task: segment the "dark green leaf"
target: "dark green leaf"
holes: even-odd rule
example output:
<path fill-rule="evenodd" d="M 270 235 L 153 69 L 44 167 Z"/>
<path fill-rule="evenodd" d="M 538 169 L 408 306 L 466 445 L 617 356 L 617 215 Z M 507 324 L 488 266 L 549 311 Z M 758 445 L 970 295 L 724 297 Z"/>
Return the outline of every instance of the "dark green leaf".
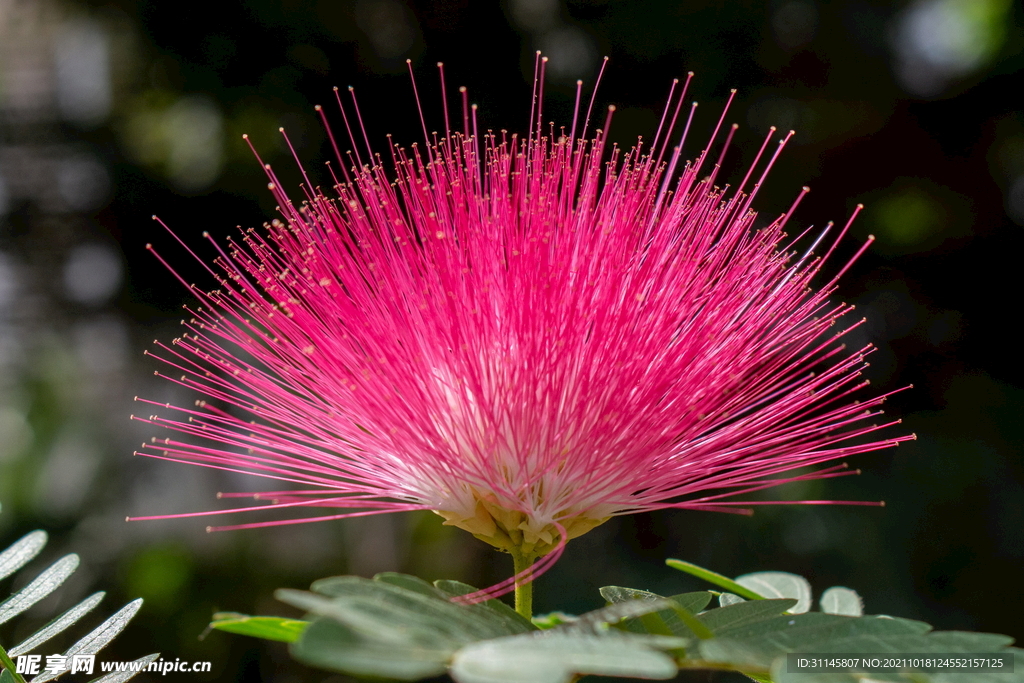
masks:
<path fill-rule="evenodd" d="M 780 599 L 776 600 L 754 600 L 718 608 L 700 614 L 697 618 L 715 634 L 768 619 L 788 610 L 797 602 L 792 599 Z"/>
<path fill-rule="evenodd" d="M 695 592 L 677 595 L 667 600 L 671 601 L 669 608 L 645 614 L 636 618 L 624 620 L 620 627 L 629 632 L 681 637 L 690 639 L 711 637 L 712 633 L 695 617 L 694 613 L 706 607 L 712 596 L 707 592 Z M 667 599 L 652 593 L 636 589 L 609 586 L 600 589 L 602 596 L 610 603 L 616 604 L 634 600 L 663 600 Z"/>
<path fill-rule="evenodd" d="M 16 680 L 13 674 L 7 669 L 3 669 L 0 673 L 0 683 L 16 683 Z"/>
<path fill-rule="evenodd" d="M 296 657 L 308 664 L 360 676 L 371 676 L 409 680 L 434 675 L 443 671 L 453 654 L 461 647 L 478 640 L 525 633 L 535 628 L 517 615 L 513 618 L 490 606 L 455 604 L 441 589 L 389 575 L 378 580 L 369 580 L 356 577 L 336 577 L 315 582 L 312 587 L 317 593 L 280 589 L 276 594 L 280 600 L 319 616 L 292 647 Z"/>
<path fill-rule="evenodd" d="M 377 573 L 373 578 L 373 580 L 392 584 L 430 597 L 445 598 L 444 594 L 428 582 L 415 576 L 394 572 Z"/>
<path fill-rule="evenodd" d="M 586 635 L 547 632 L 543 634 L 518 636 L 478 642 L 461 649 L 455 656 L 449 673 L 457 683 L 569 683 L 577 674 L 665 679 L 671 678 L 678 672 L 672 657 L 650 647 L 647 639 L 626 634 Z"/>
<path fill-rule="evenodd" d="M 478 604 L 495 612 L 508 622 L 511 632 L 522 632 L 522 630 L 535 630 L 539 628 L 530 620 L 521 615 L 505 603 L 497 599 L 491 599 Z M 434 582 L 434 587 L 444 594 L 446 598 L 450 598 L 477 592 L 479 589 L 461 582 L 450 580 L 439 580 Z"/>
<path fill-rule="evenodd" d="M 785 615 L 734 628 L 719 629 L 714 639 L 702 642 L 699 649 L 699 657 L 704 660 L 729 664 L 741 668 L 749 666 L 767 670 L 776 658 L 788 652 L 801 652 L 820 644 L 856 636 L 875 636 L 881 638 L 909 635 L 919 635 L 929 630 L 928 624 L 909 620 L 872 617 L 853 618 L 819 613 L 808 613 L 797 615 Z"/>
<path fill-rule="evenodd" d="M 714 596 L 709 592 L 705 591 L 698 591 L 696 592 L 690 592 L 671 596 L 669 598 L 688 611 L 696 614 L 705 609 Z"/>
<path fill-rule="evenodd" d="M 417 631 L 427 638 L 426 642 L 434 642 L 439 634 L 451 640 L 457 646 L 477 640 L 525 632 L 534 628 L 520 617 L 513 618 L 485 605 L 465 605 L 453 603 L 448 598 L 431 596 L 383 581 L 373 581 L 357 577 L 336 577 L 315 582 L 312 587 L 314 591 L 331 597 L 325 599 L 295 591 L 280 591 L 280 599 L 318 614 L 334 618 L 361 632 L 376 631 L 394 632 L 396 625 L 412 633 Z M 300 605 L 293 600 L 304 601 Z"/>
<path fill-rule="evenodd" d="M 219 613 L 214 615 L 210 627 L 217 630 L 269 640 L 284 642 L 295 642 L 310 623 L 306 621 L 269 616 L 252 616 L 233 613 Z"/>
<path fill-rule="evenodd" d="M 291 653 L 299 661 L 311 666 L 346 673 L 351 675 L 411 681 L 438 675 L 446 670 L 448 661 L 453 654 L 452 650 L 410 646 L 398 647 L 363 637 L 345 625 L 329 619 L 322 618 L 313 621 L 298 640 L 290 646 Z"/>
<path fill-rule="evenodd" d="M 606 633 L 608 625 L 618 623 L 624 619 L 640 617 L 666 609 L 672 609 L 678 606 L 671 600 L 656 595 L 650 598 L 630 600 L 611 604 L 603 608 L 582 614 L 570 623 L 560 626 L 546 632 L 548 633 L 559 632 L 564 634 L 568 633 L 590 635 Z"/>

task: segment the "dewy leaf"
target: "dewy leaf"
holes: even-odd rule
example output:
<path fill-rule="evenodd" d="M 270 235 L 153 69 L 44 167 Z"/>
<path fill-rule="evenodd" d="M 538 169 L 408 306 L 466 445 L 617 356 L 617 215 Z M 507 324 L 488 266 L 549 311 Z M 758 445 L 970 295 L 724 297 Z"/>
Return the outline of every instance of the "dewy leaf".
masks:
<path fill-rule="evenodd" d="M 0 554 L 0 580 L 8 577 L 36 556 L 46 544 L 48 537 L 46 531 L 36 530 L 24 536 L 9 547 Z"/>
<path fill-rule="evenodd" d="M 863 615 L 863 601 L 857 592 L 851 589 L 839 586 L 828 588 L 820 598 L 821 611 L 830 614 L 859 617 Z"/>
<path fill-rule="evenodd" d="M 672 657 L 647 646 L 642 638 L 625 634 L 599 636 L 548 632 L 541 635 L 523 635 L 478 642 L 467 646 L 456 653 L 449 672 L 456 683 L 567 683 L 579 675 L 619 676 L 662 680 L 674 677 L 678 670 Z"/>
<path fill-rule="evenodd" d="M 67 660 L 66 668 L 62 671 L 55 673 L 43 673 L 36 676 L 32 679 L 32 683 L 43 683 L 58 677 L 71 668 L 71 659 L 75 654 L 88 655 L 94 655 L 113 640 L 127 625 L 141 607 L 143 600 L 140 598 L 130 602 L 84 637 L 75 643 L 63 653 Z"/>
<path fill-rule="evenodd" d="M 151 663 L 155 661 L 160 657 L 160 653 L 154 653 L 138 659 L 128 664 L 125 671 L 114 671 L 89 683 L 124 683 L 140 673 Z"/>
<path fill-rule="evenodd" d="M 766 598 L 792 598 L 797 600 L 796 604 L 790 611 L 795 614 L 809 611 L 812 603 L 812 596 L 811 587 L 808 581 L 802 577 L 791 573 L 771 571 L 747 574 L 736 578 L 736 582 L 742 586 Z"/>
<path fill-rule="evenodd" d="M 749 600 L 758 600 L 770 596 L 764 596 L 720 574 L 688 562 L 676 559 L 668 559 L 665 564 L 670 567 L 690 574 L 734 593 Z"/>
<path fill-rule="evenodd" d="M 29 652 L 75 623 L 99 604 L 105 596 L 105 592 L 97 592 L 68 610 L 25 640 L 9 650 L 8 654 L 13 657 Z"/>
<path fill-rule="evenodd" d="M 311 666 L 358 676 L 411 681 L 443 674 L 454 651 L 446 648 L 400 647 L 363 637 L 347 626 L 328 618 L 321 618 L 312 622 L 299 639 L 290 646 L 291 653 L 299 661 Z"/>
<path fill-rule="evenodd" d="M 295 642 L 309 625 L 308 621 L 269 616 L 252 616 L 233 613 L 219 613 L 214 615 L 213 620 L 210 624 L 210 628 L 232 633 L 281 642 Z"/>
<path fill-rule="evenodd" d="M 61 558 L 49 567 L 27 586 L 0 605 L 0 625 L 28 609 L 58 588 L 75 570 L 79 563 L 79 557 L 73 553 Z"/>

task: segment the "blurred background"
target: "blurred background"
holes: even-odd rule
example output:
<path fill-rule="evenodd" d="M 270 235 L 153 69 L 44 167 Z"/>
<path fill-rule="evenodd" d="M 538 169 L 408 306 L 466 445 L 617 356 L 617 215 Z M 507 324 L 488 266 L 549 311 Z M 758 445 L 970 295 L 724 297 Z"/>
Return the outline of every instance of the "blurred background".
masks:
<path fill-rule="evenodd" d="M 1024 372 L 1011 310 L 1019 301 L 1024 243 L 1024 8 L 1010 0 L 767 0 L 508 0 L 502 3 L 464 0 L 254 0 L 246 3 L 142 0 L 0 0 L 0 521 L 2 545 L 41 525 L 55 537 L 37 566 L 65 551 L 79 552 L 86 567 L 59 594 L 0 635 L 6 645 L 91 589 L 109 590 L 108 611 L 139 595 L 147 604 L 107 657 L 133 658 L 151 652 L 215 664 L 200 680 L 345 681 L 289 662 L 284 649 L 221 633 L 199 638 L 214 611 L 291 614 L 271 597 L 278 586 L 303 587 L 318 576 L 396 570 L 484 585 L 509 575 L 509 560 L 427 513 L 219 534 L 205 534 L 206 520 L 124 523 L 124 516 L 216 509 L 216 492 L 256 486 L 245 478 L 139 458 L 131 452 L 154 431 L 130 420 L 134 395 L 186 404 L 194 398 L 152 375 L 157 366 L 141 354 L 153 339 L 175 337 L 186 293 L 143 247 L 150 241 L 187 277 L 201 277 L 185 252 L 149 218 L 157 213 L 206 257 L 201 231 L 221 235 L 274 217 L 264 175 L 239 136 L 248 133 L 264 158 L 297 188 L 298 176 L 276 129 L 284 125 L 309 170 L 320 177 L 329 147 L 312 105 L 330 103 L 333 86 L 356 86 L 372 140 L 411 143 L 420 135 L 404 60 L 414 61 L 432 129 L 441 126 L 435 62 L 445 60 L 449 86 L 466 85 L 486 127 L 522 130 L 528 117 L 533 50 L 550 55 L 546 118 L 568 123 L 576 78 L 592 83 L 604 54 L 611 58 L 597 102 L 618 105 L 611 137 L 626 144 L 653 133 L 671 79 L 695 71 L 692 96 L 701 103 L 686 155 L 698 154 L 731 87 L 740 90 L 729 117 L 742 124 L 725 171 L 741 174 L 770 125 L 798 131 L 756 204 L 766 217 L 783 212 L 805 183 L 813 189 L 796 216 L 802 226 L 844 219 L 859 201 L 867 205 L 848 250 L 870 233 L 878 240 L 843 281 L 839 292 L 869 318 L 856 340 L 878 345 L 869 374 L 878 392 L 914 384 L 888 404 L 919 441 L 851 461 L 864 475 L 778 491 L 764 497 L 886 500 L 887 507 L 761 507 L 753 518 L 684 511 L 616 519 L 569 545 L 562 562 L 537 584 L 537 608 L 582 611 L 600 606 L 596 588 L 610 583 L 673 593 L 705 587 L 663 566 L 666 556 L 686 559 L 730 575 L 771 568 L 807 575 L 818 591 L 838 583 L 860 590 L 870 612 L 925 619 L 940 628 L 994 631 L 1022 637 L 1020 577 L 1024 574 Z"/>

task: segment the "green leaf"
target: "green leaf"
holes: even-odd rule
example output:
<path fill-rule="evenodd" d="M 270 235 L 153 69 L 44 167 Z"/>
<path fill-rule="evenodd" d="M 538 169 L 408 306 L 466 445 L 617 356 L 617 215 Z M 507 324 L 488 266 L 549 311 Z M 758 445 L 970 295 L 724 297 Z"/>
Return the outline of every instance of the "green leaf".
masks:
<path fill-rule="evenodd" d="M 388 574 L 371 580 L 355 577 L 335 577 L 315 582 L 312 587 L 315 592 L 280 590 L 276 592 L 278 599 L 318 616 L 292 647 L 293 654 L 304 663 L 354 675 L 409 680 L 435 675 L 444 671 L 450 659 L 458 649 L 475 641 L 531 632 L 537 628 L 502 603 L 465 605 L 452 603 L 450 595 L 476 591 L 466 584 L 446 583 L 436 587 L 400 575 Z"/>
<path fill-rule="evenodd" d="M 807 613 L 798 615 L 784 615 L 734 628 L 720 629 L 715 639 L 701 642 L 698 654 L 701 659 L 718 663 L 726 663 L 738 668 L 755 667 L 766 671 L 776 658 L 788 652 L 801 652 L 820 644 L 857 636 L 872 636 L 880 638 L 909 635 L 920 635 L 931 629 L 927 624 L 911 620 L 870 617 L 854 618 L 818 613 Z"/>
<path fill-rule="evenodd" d="M 863 615 L 863 601 L 857 592 L 851 589 L 839 586 L 828 588 L 819 599 L 822 612 L 832 614 L 859 617 Z"/>
<path fill-rule="evenodd" d="M 364 637 L 345 625 L 322 617 L 313 621 L 298 640 L 289 647 L 295 659 L 310 666 L 360 676 L 412 681 L 443 674 L 453 653 L 451 649 L 411 646 L 401 647 Z"/>
<path fill-rule="evenodd" d="M 763 600 L 749 601 L 710 610 L 696 617 L 717 636 L 730 630 L 769 619 L 789 610 L 797 601 L 791 599 Z"/>
<path fill-rule="evenodd" d="M 795 614 L 809 611 L 812 603 L 812 595 L 810 583 L 801 576 L 785 572 L 768 571 L 752 573 L 737 577 L 736 582 L 746 588 L 766 598 L 792 598 L 797 600 L 796 604 L 790 611 Z"/>
<path fill-rule="evenodd" d="M 281 642 L 295 642 L 309 625 L 307 621 L 268 616 L 252 616 L 234 613 L 217 613 L 210 624 L 210 628 L 232 633 Z"/>
<path fill-rule="evenodd" d="M 699 592 L 680 594 L 667 599 L 653 593 L 636 589 L 609 586 L 600 589 L 601 594 L 609 603 L 616 604 L 632 601 L 669 600 L 669 608 L 651 612 L 623 622 L 620 628 L 630 632 L 681 637 L 691 639 L 711 638 L 713 634 L 694 615 L 710 602 L 711 594 L 707 592 Z"/>
<path fill-rule="evenodd" d="M 672 657 L 648 646 L 646 639 L 626 634 L 586 635 L 547 632 L 478 642 L 468 646 L 456 653 L 449 673 L 457 683 L 568 683 L 578 675 L 622 676 L 664 680 L 675 676 L 677 669 Z"/>
<path fill-rule="evenodd" d="M 429 597 L 442 598 L 446 597 L 443 593 L 428 582 L 416 576 L 393 572 L 377 573 L 373 578 L 374 581 L 383 582 L 398 586 L 421 594 Z"/>
<path fill-rule="evenodd" d="M 464 605 L 454 603 L 444 597 L 428 595 L 383 581 L 373 581 L 358 577 L 345 576 L 316 581 L 311 588 L 319 594 L 281 589 L 277 594 L 279 599 L 318 615 L 332 618 L 367 636 L 395 641 L 397 631 L 404 634 L 399 640 L 430 644 L 445 642 L 454 648 L 476 640 L 526 632 L 534 628 L 523 619 L 512 619 L 485 605 Z"/>
<path fill-rule="evenodd" d="M 643 599 L 635 599 L 611 604 L 605 607 L 582 614 L 571 622 L 547 631 L 547 633 L 558 632 L 564 634 L 599 635 L 607 633 L 609 624 L 615 624 L 625 619 L 641 617 L 666 609 L 673 610 L 678 609 L 679 605 L 669 599 L 649 594 L 654 597 Z M 685 641 L 681 641 L 677 638 L 670 638 L 681 647 L 685 646 Z M 688 633 L 688 637 L 692 637 L 692 633 Z"/>
<path fill-rule="evenodd" d="M 725 576 L 688 562 L 676 559 L 667 559 L 666 564 L 670 567 L 688 573 L 727 590 L 749 600 L 759 600 L 765 597 Z"/>
<path fill-rule="evenodd" d="M 10 671 L 5 668 L 0 673 L 0 683 L 16 683 L 16 680 L 14 676 Z"/>
<path fill-rule="evenodd" d="M 493 611 L 504 619 L 512 632 L 522 632 L 522 630 L 534 630 L 538 628 L 533 622 L 517 612 L 505 603 L 497 599 L 492 599 L 477 604 Z M 443 593 L 446 598 L 450 598 L 478 592 L 477 588 L 461 582 L 452 580 L 439 580 L 434 582 L 434 587 Z"/>
<path fill-rule="evenodd" d="M 533 617 L 532 621 L 535 626 L 539 629 L 545 630 L 573 622 L 578 617 L 562 612 L 557 611 L 546 614 Z"/>

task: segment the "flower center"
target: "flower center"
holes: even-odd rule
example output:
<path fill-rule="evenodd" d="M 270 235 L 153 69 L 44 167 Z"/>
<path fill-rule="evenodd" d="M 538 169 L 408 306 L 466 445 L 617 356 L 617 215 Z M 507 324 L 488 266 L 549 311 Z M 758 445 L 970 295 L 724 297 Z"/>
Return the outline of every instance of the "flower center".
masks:
<path fill-rule="evenodd" d="M 444 524 L 459 527 L 471 533 L 477 538 L 505 551 L 541 557 L 555 549 L 561 540 L 561 533 L 551 520 L 541 520 L 526 512 L 506 508 L 499 504 L 493 494 L 483 495 L 474 490 L 471 504 L 459 511 L 439 510 L 434 511 L 446 520 Z M 584 534 L 608 520 L 611 516 L 594 509 L 574 514 L 566 510 L 566 515 L 559 515 L 556 520 L 566 531 L 567 541 Z"/>

